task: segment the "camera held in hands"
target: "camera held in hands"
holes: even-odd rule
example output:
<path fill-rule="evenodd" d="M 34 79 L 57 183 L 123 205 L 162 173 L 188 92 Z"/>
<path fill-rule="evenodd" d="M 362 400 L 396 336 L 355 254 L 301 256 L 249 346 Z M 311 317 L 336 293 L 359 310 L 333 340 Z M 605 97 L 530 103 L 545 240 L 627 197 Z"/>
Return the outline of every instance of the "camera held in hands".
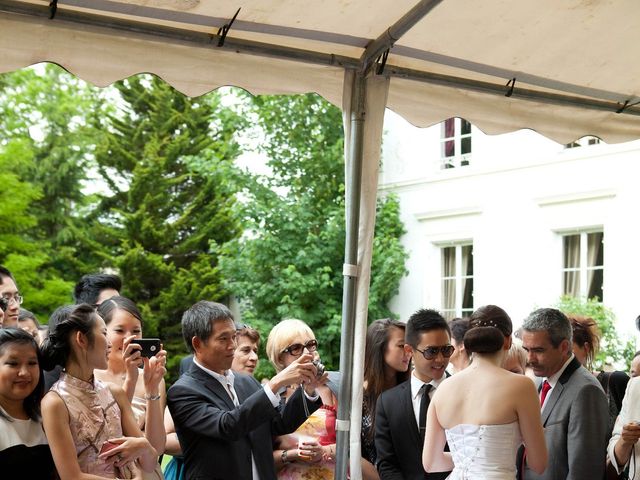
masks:
<path fill-rule="evenodd" d="M 324 375 L 325 371 L 325 366 L 321 362 L 319 359 L 312 361 L 313 365 L 317 368 L 316 378 L 320 378 Z"/>

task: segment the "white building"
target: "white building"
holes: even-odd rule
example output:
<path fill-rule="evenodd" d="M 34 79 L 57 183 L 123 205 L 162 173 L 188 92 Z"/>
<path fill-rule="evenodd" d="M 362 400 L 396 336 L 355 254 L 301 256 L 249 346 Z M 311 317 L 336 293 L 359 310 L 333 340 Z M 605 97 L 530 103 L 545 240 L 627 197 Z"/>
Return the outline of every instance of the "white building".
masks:
<path fill-rule="evenodd" d="M 400 198 L 402 219 L 407 230 L 403 242 L 410 255 L 407 265 L 410 274 L 402 280 L 399 293 L 390 306 L 404 321 L 419 307 L 433 307 L 446 312 L 449 317 L 458 316 L 490 302 L 502 306 L 518 326 L 533 308 L 555 305 L 564 292 L 598 297 L 617 315 L 619 331 L 634 332 L 634 320 L 640 313 L 640 300 L 635 272 L 640 270 L 640 249 L 634 247 L 640 238 L 640 141 L 608 146 L 590 138 L 581 139 L 582 146 L 567 148 L 528 130 L 493 137 L 459 119 L 424 129 L 417 129 L 389 111 L 386 117 L 380 192 L 395 192 Z"/>

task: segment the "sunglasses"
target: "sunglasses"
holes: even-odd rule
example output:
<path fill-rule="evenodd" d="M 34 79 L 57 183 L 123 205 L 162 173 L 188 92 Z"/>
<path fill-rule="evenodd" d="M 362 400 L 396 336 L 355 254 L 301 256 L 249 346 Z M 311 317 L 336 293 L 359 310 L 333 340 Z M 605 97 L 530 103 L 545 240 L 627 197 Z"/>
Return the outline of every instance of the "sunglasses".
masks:
<path fill-rule="evenodd" d="M 437 354 L 441 352 L 444 358 L 449 358 L 454 352 L 455 348 L 451 345 L 447 345 L 438 347 L 435 346 L 431 347 L 427 347 L 423 350 L 419 350 L 418 348 L 413 348 L 417 351 L 423 355 L 426 360 L 430 360 L 434 359 L 439 355 Z"/>
<path fill-rule="evenodd" d="M 303 352 L 305 348 L 310 352 L 316 352 L 318 345 L 317 341 L 314 339 L 308 341 L 304 344 L 297 343 L 293 344 L 282 350 L 282 353 L 288 353 L 294 356 L 300 356 Z"/>

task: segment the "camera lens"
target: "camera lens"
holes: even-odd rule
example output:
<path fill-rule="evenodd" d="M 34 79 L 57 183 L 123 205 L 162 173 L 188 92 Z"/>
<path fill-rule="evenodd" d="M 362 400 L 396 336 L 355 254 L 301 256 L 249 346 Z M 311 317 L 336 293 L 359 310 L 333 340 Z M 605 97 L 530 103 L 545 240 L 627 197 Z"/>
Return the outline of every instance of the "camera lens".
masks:
<path fill-rule="evenodd" d="M 321 360 L 315 360 L 311 363 L 313 363 L 317 370 L 316 377 L 319 378 L 325 373 L 325 366 L 319 361 Z"/>

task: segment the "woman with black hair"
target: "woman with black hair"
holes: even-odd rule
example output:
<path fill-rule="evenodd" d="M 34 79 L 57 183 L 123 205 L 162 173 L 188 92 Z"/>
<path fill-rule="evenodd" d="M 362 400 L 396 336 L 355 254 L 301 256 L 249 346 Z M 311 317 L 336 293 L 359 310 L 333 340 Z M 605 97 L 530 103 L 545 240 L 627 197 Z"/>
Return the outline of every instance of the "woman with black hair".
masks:
<path fill-rule="evenodd" d="M 18 475 L 26 478 L 51 479 L 55 470 L 40 416 L 40 404 L 43 394 L 43 380 L 38 347 L 34 338 L 24 330 L 14 328 L 0 329 L 0 471 L 3 478 L 18 478 Z"/>
<path fill-rule="evenodd" d="M 361 461 L 363 480 L 378 480 L 379 476 L 375 466 L 377 459 L 377 453 L 374 442 L 376 407 L 376 403 L 379 396 L 388 389 L 396 386 L 410 378 L 411 353 L 405 349 L 405 324 L 389 318 L 376 320 L 370 324 L 367 330 L 364 363 L 364 381 L 361 440 Z"/>
<path fill-rule="evenodd" d="M 51 332 L 42 347 L 43 367 L 63 365 L 64 369 L 59 379 L 45 396 L 42 402 L 43 423 L 60 480 L 72 479 L 91 480 L 102 478 L 145 478 L 153 473 L 157 463 L 157 452 L 143 435 L 136 422 L 125 392 L 118 386 L 104 383 L 94 378 L 94 369 L 106 369 L 108 356 L 111 346 L 107 338 L 106 325 L 91 305 L 82 304 L 69 309 L 67 315 L 62 317 Z"/>
<path fill-rule="evenodd" d="M 545 470 L 547 462 L 547 450 L 541 421 L 540 404 L 534 383 L 528 377 L 512 373 L 502 368 L 505 353 L 511 346 L 512 321 L 503 309 L 492 304 L 478 308 L 470 317 L 470 327 L 464 337 L 465 350 L 473 355 L 471 365 L 442 383 L 432 398 L 427 415 L 423 460 L 425 470 L 429 473 L 433 472 L 452 471 L 449 480 L 471 479 L 478 480 L 513 480 L 516 475 L 516 454 L 521 444 L 525 443 L 528 467 L 540 474 Z M 445 443 L 450 447 L 450 453 L 444 451 Z"/>

